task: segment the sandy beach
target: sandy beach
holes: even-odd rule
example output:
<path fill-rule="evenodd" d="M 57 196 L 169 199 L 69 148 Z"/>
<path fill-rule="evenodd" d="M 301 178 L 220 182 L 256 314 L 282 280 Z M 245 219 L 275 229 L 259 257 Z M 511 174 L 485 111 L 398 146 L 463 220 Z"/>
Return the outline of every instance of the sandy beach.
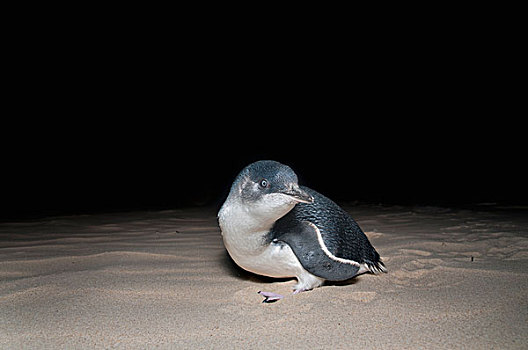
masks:
<path fill-rule="evenodd" d="M 270 304 L 263 304 L 259 290 L 289 294 L 295 280 L 273 280 L 249 274 L 236 267 L 228 257 L 223 246 L 214 208 L 185 209 L 57 217 L 0 224 L 0 349 L 143 349 L 147 348 L 220 349 L 291 349 L 295 348 L 370 349 L 528 349 L 528 210 L 509 210 L 486 206 L 470 209 L 361 205 L 344 207 L 360 225 L 384 260 L 389 273 L 378 275 L 363 275 L 344 283 L 329 285 Z"/>

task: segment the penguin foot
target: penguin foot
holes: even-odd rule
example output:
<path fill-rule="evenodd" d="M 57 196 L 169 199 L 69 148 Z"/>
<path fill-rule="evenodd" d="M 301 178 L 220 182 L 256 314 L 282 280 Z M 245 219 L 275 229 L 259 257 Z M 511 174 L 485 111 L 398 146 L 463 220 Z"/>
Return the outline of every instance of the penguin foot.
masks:
<path fill-rule="evenodd" d="M 294 291 L 294 295 L 304 291 L 308 291 L 318 287 L 322 285 L 323 284 L 325 280 L 322 278 L 316 276 L 306 271 L 303 272 L 303 273 L 296 277 L 298 281 L 298 283 L 293 287 Z"/>
<path fill-rule="evenodd" d="M 302 292 L 308 291 L 308 289 L 304 289 L 300 288 L 302 289 L 295 289 L 293 293 L 293 295 L 298 294 Z"/>
<path fill-rule="evenodd" d="M 258 294 L 262 295 L 265 299 L 264 298 L 263 303 L 271 303 L 275 302 L 284 298 L 284 296 L 276 293 L 271 292 L 267 292 L 259 291 Z"/>

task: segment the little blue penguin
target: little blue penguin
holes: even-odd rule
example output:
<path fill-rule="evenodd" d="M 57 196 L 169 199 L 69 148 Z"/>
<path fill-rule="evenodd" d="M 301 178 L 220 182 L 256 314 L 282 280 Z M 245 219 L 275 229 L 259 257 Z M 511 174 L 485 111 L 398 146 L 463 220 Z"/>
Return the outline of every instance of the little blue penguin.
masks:
<path fill-rule="evenodd" d="M 242 268 L 256 274 L 277 278 L 295 278 L 299 281 L 294 288 L 294 294 L 321 286 L 326 281 L 343 281 L 366 272 L 386 272 L 386 268 L 379 255 L 354 219 L 334 202 L 323 195 L 305 186 L 299 186 L 297 175 L 289 166 L 270 160 L 262 160 L 250 164 L 239 173 L 232 185 L 228 196 L 217 215 L 226 249 L 233 260 Z M 283 295 L 267 292 L 258 292 L 265 297 L 265 303 L 282 299 Z"/>

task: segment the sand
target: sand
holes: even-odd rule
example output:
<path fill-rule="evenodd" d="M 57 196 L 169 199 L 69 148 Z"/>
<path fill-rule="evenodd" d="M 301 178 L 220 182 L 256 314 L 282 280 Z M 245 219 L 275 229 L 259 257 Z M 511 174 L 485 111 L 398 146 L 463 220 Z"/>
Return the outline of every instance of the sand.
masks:
<path fill-rule="evenodd" d="M 259 290 L 288 294 L 295 282 L 291 280 L 275 281 L 246 273 L 232 264 L 223 247 L 213 208 L 61 217 L 0 224 L 0 349 L 144 349 L 148 348 L 219 349 L 245 348 L 284 349 L 298 348 L 377 349 L 528 349 L 528 210 L 508 211 L 485 207 L 481 209 L 451 209 L 431 207 L 394 207 L 356 205 L 346 207 L 367 234 L 384 259 L 389 272 L 381 275 L 362 275 L 346 283 L 329 285 L 270 304 L 263 304 Z"/>

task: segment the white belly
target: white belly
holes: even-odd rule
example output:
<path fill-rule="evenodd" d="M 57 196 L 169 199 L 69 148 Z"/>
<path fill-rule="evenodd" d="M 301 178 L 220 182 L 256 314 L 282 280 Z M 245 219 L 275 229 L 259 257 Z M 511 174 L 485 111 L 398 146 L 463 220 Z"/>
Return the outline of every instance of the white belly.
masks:
<path fill-rule="evenodd" d="M 225 247 L 234 261 L 242 268 L 256 274 L 277 278 L 284 278 L 295 277 L 300 282 L 296 285 L 295 290 L 306 290 L 314 288 L 322 284 L 324 280 L 313 275 L 304 269 L 288 244 L 268 242 L 264 240 L 276 219 L 263 220 L 248 214 L 242 205 L 231 204 L 227 200 L 220 210 L 218 217 Z"/>
<path fill-rule="evenodd" d="M 297 277 L 301 275 L 304 270 L 299 261 L 289 246 L 284 244 L 278 244 L 272 243 L 263 249 L 250 252 L 240 247 L 229 244 L 228 240 L 224 240 L 225 245 L 230 255 L 237 264 L 246 270 L 258 274 L 276 278 Z"/>

